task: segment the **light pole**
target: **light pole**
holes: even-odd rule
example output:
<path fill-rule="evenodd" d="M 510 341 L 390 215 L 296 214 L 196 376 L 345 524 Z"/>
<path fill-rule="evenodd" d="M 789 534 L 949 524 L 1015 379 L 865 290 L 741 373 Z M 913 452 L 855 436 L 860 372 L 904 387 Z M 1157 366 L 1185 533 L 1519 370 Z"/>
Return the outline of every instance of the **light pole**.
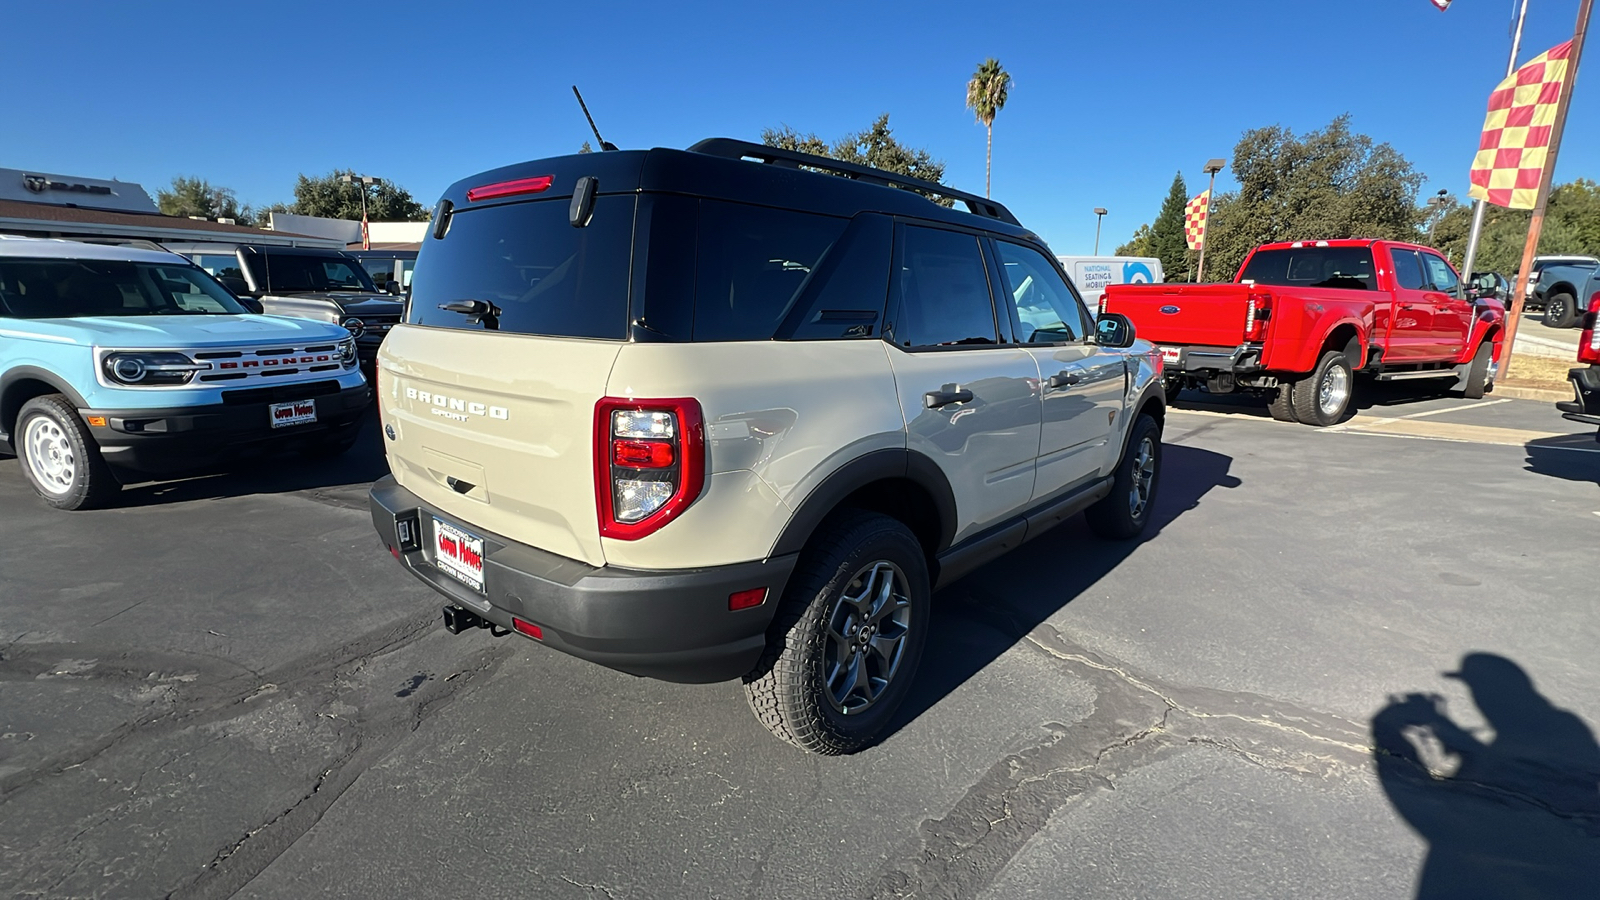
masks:
<path fill-rule="evenodd" d="M 349 184 L 360 184 L 362 210 L 361 229 L 363 250 L 371 250 L 368 226 L 367 203 L 367 189 L 372 186 L 382 185 L 382 179 L 370 176 L 348 173 L 340 176 L 340 181 Z"/>
<path fill-rule="evenodd" d="M 1440 189 L 1434 197 L 1429 198 L 1427 204 L 1430 208 L 1428 234 L 1428 242 L 1431 247 L 1433 243 L 1434 232 L 1438 219 L 1442 217 L 1448 193 L 1447 189 Z M 1469 272 L 1466 277 L 1471 277 Z"/>
<path fill-rule="evenodd" d="M 1216 173 L 1227 165 L 1227 160 L 1220 158 L 1211 158 L 1205 165 L 1203 171 L 1209 175 L 1210 179 L 1206 193 L 1205 224 L 1205 231 L 1202 231 L 1195 280 L 1196 284 L 1202 282 L 1204 269 L 1206 244 L 1206 233 L 1209 229 L 1209 212 L 1212 194 L 1214 190 Z"/>
<path fill-rule="evenodd" d="M 1093 211 L 1097 217 L 1096 234 L 1093 255 L 1098 256 L 1098 246 L 1100 238 L 1101 228 L 1101 223 L 1104 217 L 1109 211 L 1105 208 L 1096 207 Z"/>

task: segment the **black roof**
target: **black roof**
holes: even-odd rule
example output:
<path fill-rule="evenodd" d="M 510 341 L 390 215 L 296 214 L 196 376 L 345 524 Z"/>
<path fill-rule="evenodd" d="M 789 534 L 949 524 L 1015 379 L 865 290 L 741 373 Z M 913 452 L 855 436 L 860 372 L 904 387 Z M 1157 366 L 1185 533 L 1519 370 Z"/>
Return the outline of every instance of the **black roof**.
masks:
<path fill-rule="evenodd" d="M 252 254 L 290 256 L 305 256 L 339 258 L 346 259 L 350 258 L 349 254 L 342 250 L 321 248 L 291 247 L 246 244 L 240 245 L 239 250 Z"/>
<path fill-rule="evenodd" d="M 703 140 L 688 150 L 661 148 L 577 154 L 518 163 L 477 174 L 452 184 L 441 197 L 457 209 L 536 199 L 569 199 L 580 176 L 597 177 L 599 194 L 605 195 L 644 191 L 673 193 L 848 217 L 864 211 L 906 216 L 977 228 L 1043 243 L 1036 235 L 1022 227 L 1004 205 L 962 191 L 881 170 L 725 138 Z M 472 203 L 466 196 L 470 188 L 551 175 L 551 187 L 541 192 Z M 922 194 L 890 184 L 931 192 L 967 204 L 969 212 L 939 205 Z M 827 175 L 812 168 L 840 173 Z"/>

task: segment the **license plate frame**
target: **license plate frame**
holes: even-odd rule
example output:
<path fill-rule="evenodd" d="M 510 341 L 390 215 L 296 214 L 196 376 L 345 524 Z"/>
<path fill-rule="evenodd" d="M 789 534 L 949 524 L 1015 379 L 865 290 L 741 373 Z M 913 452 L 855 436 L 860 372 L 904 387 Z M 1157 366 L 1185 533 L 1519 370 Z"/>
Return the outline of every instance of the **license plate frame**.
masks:
<path fill-rule="evenodd" d="M 1184 356 L 1184 349 L 1180 347 L 1176 347 L 1163 345 L 1158 345 L 1158 349 L 1165 364 L 1181 364 Z"/>
<path fill-rule="evenodd" d="M 312 399 L 269 404 L 269 424 L 275 429 L 316 423 L 317 419 L 316 402 Z"/>
<path fill-rule="evenodd" d="M 481 594 L 486 595 L 483 560 L 485 549 L 484 538 L 436 516 L 432 516 L 432 561 L 436 569 Z"/>

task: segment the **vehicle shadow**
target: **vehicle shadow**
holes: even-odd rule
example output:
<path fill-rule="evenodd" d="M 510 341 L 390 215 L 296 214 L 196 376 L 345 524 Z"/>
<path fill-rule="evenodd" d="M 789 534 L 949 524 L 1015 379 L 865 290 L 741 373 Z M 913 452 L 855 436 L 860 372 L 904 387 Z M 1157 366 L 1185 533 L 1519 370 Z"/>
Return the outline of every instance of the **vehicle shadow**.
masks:
<path fill-rule="evenodd" d="M 1394 698 L 1371 719 L 1374 760 L 1381 783 L 1394 808 L 1430 846 L 1416 884 L 1418 900 L 1478 897 L 1559 898 L 1594 896 L 1600 875 L 1600 748 L 1591 729 L 1577 716 L 1550 703 L 1518 664 L 1496 654 L 1476 652 L 1465 655 L 1458 671 L 1443 675 L 1464 681 L 1493 734 L 1490 738 L 1463 728 L 1446 714 L 1441 696 L 1417 692 Z"/>
<path fill-rule="evenodd" d="M 222 471 L 203 472 L 181 478 L 133 485 L 124 488 L 115 503 L 117 507 L 134 508 L 260 494 L 281 493 L 368 484 L 388 473 L 377 416 L 370 409 L 361 423 L 361 433 L 355 445 L 343 455 L 325 459 L 314 459 L 291 452 L 255 457 Z"/>
<path fill-rule="evenodd" d="M 1596 485 L 1600 485 L 1600 445 L 1595 434 L 1583 433 L 1539 439 L 1529 442 L 1523 446 L 1527 454 L 1526 470 L 1553 477 Z"/>
<path fill-rule="evenodd" d="M 1447 398 L 1462 399 L 1462 395 L 1449 389 L 1455 384 L 1453 379 L 1426 380 L 1402 382 L 1379 382 L 1367 377 L 1358 376 L 1346 418 L 1374 409 L 1385 409 Z M 1247 393 L 1212 394 L 1193 389 L 1185 389 L 1172 405 L 1175 409 L 1200 408 L 1265 417 L 1269 417 L 1267 396 Z"/>
<path fill-rule="evenodd" d="M 1112 542 L 1093 537 L 1081 515 L 947 587 L 934 595 L 934 613 L 917 678 L 890 727 L 882 734 L 883 741 L 923 714 L 1027 636 L 1029 632 L 1093 586 L 1144 543 L 1157 539 L 1165 527 L 1198 505 L 1212 488 L 1236 488 L 1242 483 L 1229 473 L 1232 457 L 1184 445 L 1164 444 L 1161 478 L 1150 524 L 1139 538 Z"/>

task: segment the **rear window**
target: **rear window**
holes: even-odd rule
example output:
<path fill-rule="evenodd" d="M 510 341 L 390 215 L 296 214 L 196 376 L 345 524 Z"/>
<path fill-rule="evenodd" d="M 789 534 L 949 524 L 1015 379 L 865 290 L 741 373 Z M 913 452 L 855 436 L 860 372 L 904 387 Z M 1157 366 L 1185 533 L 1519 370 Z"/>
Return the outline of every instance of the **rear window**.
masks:
<path fill-rule="evenodd" d="M 1369 247 L 1306 247 L 1258 251 L 1251 258 L 1239 279 L 1264 285 L 1363 290 L 1376 290 L 1372 252 Z"/>
<path fill-rule="evenodd" d="M 406 321 L 412 324 L 475 330 L 487 328 L 522 334 L 582 338 L 625 339 L 628 331 L 629 280 L 635 200 L 631 194 L 597 198 L 591 221 L 580 229 L 569 224 L 569 203 L 565 200 L 528 202 L 454 212 L 444 238 L 426 240 L 423 251 L 426 264 L 416 269 Z M 497 312 L 482 317 L 441 309 L 443 304 L 472 300 L 490 303 Z"/>

